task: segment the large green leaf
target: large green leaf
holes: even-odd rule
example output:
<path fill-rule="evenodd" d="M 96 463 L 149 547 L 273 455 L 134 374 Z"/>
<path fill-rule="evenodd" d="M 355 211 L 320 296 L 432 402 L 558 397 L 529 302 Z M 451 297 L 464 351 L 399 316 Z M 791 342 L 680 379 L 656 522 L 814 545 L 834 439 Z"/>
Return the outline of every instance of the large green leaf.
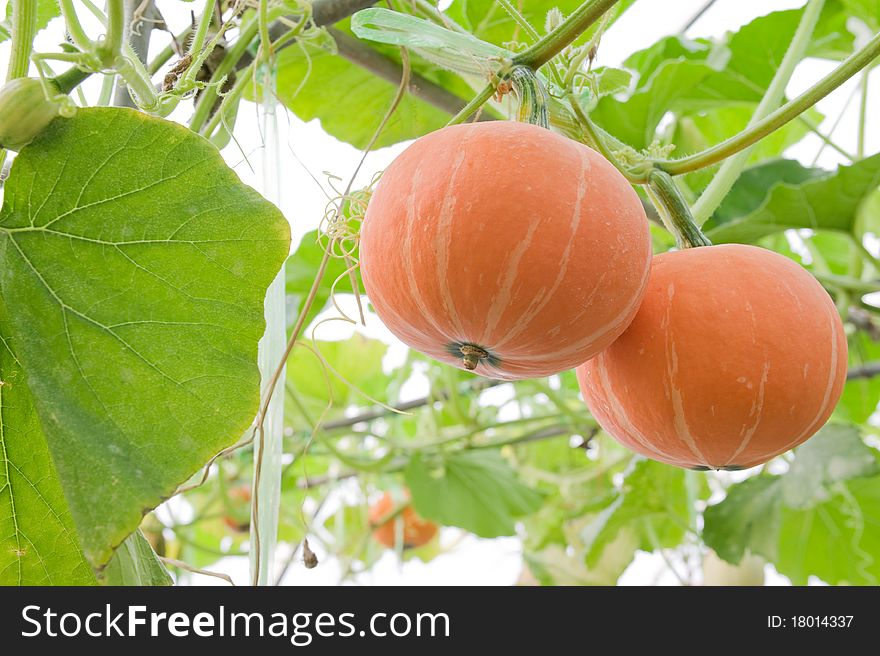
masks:
<path fill-rule="evenodd" d="M 18 522 L 43 523 L 49 504 L 55 517 L 71 515 L 80 547 L 90 565 L 99 569 L 139 523 L 143 513 L 159 504 L 212 455 L 241 436 L 252 420 L 260 398 L 256 345 L 264 329 L 263 302 L 266 289 L 289 251 L 289 226 L 277 209 L 239 181 L 211 144 L 181 126 L 122 108 L 81 109 L 74 119 L 58 119 L 16 158 L 8 179 L 0 219 L 0 292 L 6 318 L 0 334 L 20 364 L 38 421 L 13 398 L 8 412 L 4 398 L 4 443 L 9 468 L 31 467 L 30 453 L 48 451 L 58 476 L 36 478 L 51 494 L 31 495 L 22 482 L 11 490 L 16 515 L 4 512 L 0 529 L 3 535 L 15 534 Z M 0 571 L 10 568 L 11 553 L 0 553 Z M 55 543 L 43 541 L 40 550 L 56 549 Z"/>
<path fill-rule="evenodd" d="M 735 221 L 759 209 L 767 198 L 770 191 L 776 185 L 785 184 L 796 186 L 827 174 L 825 170 L 805 167 L 795 160 L 776 159 L 745 169 L 713 215 L 705 225 L 705 229 L 710 230 L 715 226 Z"/>
<path fill-rule="evenodd" d="M 413 504 L 420 515 L 446 525 L 461 527 L 482 537 L 493 537 L 514 534 L 515 518 L 535 511 L 541 506 L 542 495 L 519 481 L 515 472 L 497 451 L 486 450 L 453 452 L 438 462 L 433 462 L 417 453 L 411 459 L 405 471 L 406 482 L 412 494 Z"/>
<path fill-rule="evenodd" d="M 726 498 L 720 503 L 708 507 L 704 514 L 703 540 L 723 559 L 734 564 L 739 563 L 747 550 L 760 554 L 772 561 L 777 557 L 778 523 L 781 510 L 779 481 L 777 477 L 761 475 L 749 479 L 729 489 Z"/>
<path fill-rule="evenodd" d="M 787 473 L 780 476 L 760 475 L 730 488 L 725 500 L 705 510 L 703 537 L 706 544 L 727 562 L 738 563 L 746 551 L 763 556 L 796 584 L 805 584 L 810 576 L 816 576 L 829 583 L 877 584 L 880 573 L 880 562 L 870 556 L 880 548 L 880 475 L 878 471 L 878 452 L 863 443 L 854 427 L 839 425 L 829 425 L 797 451 L 795 460 Z"/>
<path fill-rule="evenodd" d="M 80 551 L 72 518 L 56 473 L 22 368 L 13 352 L 17 342 L 11 333 L 5 304 L 0 300 L 0 585 L 18 585 L 95 584 L 95 576 Z"/>
<path fill-rule="evenodd" d="M 753 242 L 765 236 L 792 228 L 820 229 L 853 232 L 860 204 L 880 183 L 880 153 L 816 178 L 812 171 L 804 171 L 802 175 L 795 173 L 796 165 L 788 165 L 790 179 L 802 178 L 802 182 L 785 182 L 776 177 L 780 167 L 769 165 L 760 171 L 760 181 L 751 176 L 746 183 L 746 192 L 751 199 L 757 198 L 756 186 L 763 185 L 767 190 L 766 195 L 759 205 L 744 214 L 733 216 L 731 211 L 722 208 L 707 225 L 709 238 L 715 242 Z M 739 185 L 735 185 L 727 202 L 742 207 L 744 201 L 738 190 Z"/>

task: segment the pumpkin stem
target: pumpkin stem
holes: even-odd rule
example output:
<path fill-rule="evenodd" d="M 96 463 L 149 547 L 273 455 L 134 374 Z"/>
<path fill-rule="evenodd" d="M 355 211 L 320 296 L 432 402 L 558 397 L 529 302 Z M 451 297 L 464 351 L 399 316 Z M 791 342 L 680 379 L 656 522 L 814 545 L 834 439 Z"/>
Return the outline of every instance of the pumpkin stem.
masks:
<path fill-rule="evenodd" d="M 696 223 L 689 207 L 675 183 L 667 173 L 654 169 L 648 175 L 648 184 L 645 189 L 657 209 L 658 213 L 666 226 L 675 237 L 677 244 L 680 249 L 692 248 L 712 245 L 712 243 L 699 228 Z"/>
<path fill-rule="evenodd" d="M 474 370 L 481 360 L 488 358 L 489 355 L 487 351 L 478 347 L 469 344 L 465 344 L 459 347 L 462 354 L 462 361 L 465 368 L 470 371 Z"/>
<path fill-rule="evenodd" d="M 516 66 L 511 70 L 509 81 L 517 97 L 518 103 L 518 109 L 517 120 L 549 129 L 549 121 L 548 110 L 549 98 L 543 84 L 532 69 L 525 66 Z"/>

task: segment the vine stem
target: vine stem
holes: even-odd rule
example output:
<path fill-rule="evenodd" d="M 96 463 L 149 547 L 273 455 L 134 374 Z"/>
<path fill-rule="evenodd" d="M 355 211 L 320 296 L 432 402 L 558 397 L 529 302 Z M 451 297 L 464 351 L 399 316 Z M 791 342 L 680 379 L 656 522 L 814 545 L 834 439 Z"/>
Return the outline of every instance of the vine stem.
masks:
<path fill-rule="evenodd" d="M 796 67 L 806 53 L 813 32 L 824 4 L 824 0 L 809 0 L 792 40 L 766 92 L 755 111 L 747 127 L 752 127 L 777 108 L 784 97 L 785 89 Z M 698 224 L 704 223 L 715 211 L 729 192 L 745 167 L 751 152 L 751 147 L 747 147 L 726 160 L 694 205 L 693 210 L 694 217 Z"/>
<path fill-rule="evenodd" d="M 837 68 L 805 92 L 735 136 L 713 147 L 691 156 L 675 160 L 654 160 L 654 165 L 672 175 L 679 175 L 712 165 L 752 145 L 797 117 L 828 95 L 857 73 L 873 62 L 880 54 L 880 33 L 878 33 L 861 49 L 842 62 Z"/>
<path fill-rule="evenodd" d="M 454 125 L 463 123 L 472 115 L 487 101 L 495 94 L 495 84 L 491 82 L 449 121 L 446 126 Z"/>
<path fill-rule="evenodd" d="M 210 117 L 218 92 L 218 85 L 221 80 L 234 70 L 236 64 L 244 55 L 248 47 L 258 32 L 258 20 L 252 17 L 249 21 L 241 26 L 239 37 L 216 68 L 209 84 L 202 93 L 196 105 L 194 113 L 190 123 L 190 128 L 196 132 L 200 132 L 205 123 Z"/>
<path fill-rule="evenodd" d="M 107 23 L 106 34 L 103 42 L 97 49 L 97 53 L 103 65 L 109 68 L 116 64 L 116 59 L 120 56 L 124 39 L 125 25 L 125 11 L 124 0 L 107 0 Z"/>
<path fill-rule="evenodd" d="M 91 40 L 86 33 L 80 22 L 72 1 L 73 0 L 60 0 L 60 6 L 67 31 L 75 44 L 82 50 L 87 52 L 92 50 L 93 45 Z M 35 6 L 37 4 L 32 2 L 30 4 Z"/>
<path fill-rule="evenodd" d="M 869 78 L 869 70 L 864 70 L 861 75 L 860 87 L 859 123 L 858 127 L 857 148 L 856 154 L 858 159 L 864 158 L 865 150 L 866 130 Z"/>
<path fill-rule="evenodd" d="M 544 37 L 537 43 L 513 59 L 514 64 L 523 65 L 536 70 L 548 62 L 573 42 L 619 1 L 617 0 L 589 0 L 581 5 L 555 30 Z"/>
<path fill-rule="evenodd" d="M 532 69 L 521 66 L 515 66 L 509 75 L 519 104 L 517 117 L 518 121 L 536 125 L 549 130 L 548 102 L 549 104 L 547 93 L 542 83 Z"/>
<path fill-rule="evenodd" d="M 29 70 L 33 42 L 37 29 L 37 8 L 36 3 L 29 0 L 12 0 L 12 48 L 6 76 L 7 81 L 26 76 Z"/>
<path fill-rule="evenodd" d="M 197 55 L 201 52 L 204 47 L 211 22 L 213 17 L 213 13 L 215 4 L 215 0 L 205 0 L 203 11 L 200 17 L 195 34 L 193 38 L 188 52 L 195 59 Z"/>

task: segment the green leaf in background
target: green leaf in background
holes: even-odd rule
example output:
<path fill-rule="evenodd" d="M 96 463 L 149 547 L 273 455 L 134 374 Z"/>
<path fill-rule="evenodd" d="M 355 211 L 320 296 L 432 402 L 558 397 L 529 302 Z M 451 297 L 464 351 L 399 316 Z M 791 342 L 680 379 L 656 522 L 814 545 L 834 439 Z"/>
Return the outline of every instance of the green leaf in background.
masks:
<path fill-rule="evenodd" d="M 372 45 L 354 38 L 343 21 L 335 25 L 332 33 L 339 43 L 335 46 L 301 42 L 278 53 L 278 95 L 282 102 L 302 120 L 320 119 L 322 128 L 329 134 L 359 149 L 366 147 L 390 107 L 397 92 L 399 80 L 392 82 L 381 78 L 355 62 L 364 52 L 399 67 L 399 49 L 393 46 Z M 445 125 L 452 115 L 410 94 L 406 94 L 375 144 L 377 148 L 416 138 Z M 442 87 L 461 99 L 462 106 L 473 94 L 469 86 L 456 75 L 412 56 L 411 61 L 413 72 Z"/>
<path fill-rule="evenodd" d="M 832 585 L 849 584 L 877 586 L 880 582 L 880 561 L 876 558 L 880 550 L 880 476 L 839 482 L 831 488 L 832 495 L 826 502 L 801 510 L 783 508 L 779 530 L 779 546 L 775 564 L 779 572 L 789 577 L 794 585 L 806 585 L 810 576 L 815 576 Z"/>
<path fill-rule="evenodd" d="M 681 542 L 688 524 L 687 494 L 684 470 L 647 459 L 640 459 L 626 475 L 621 491 L 611 504 L 601 511 L 583 530 L 580 536 L 586 547 L 586 563 L 588 567 L 595 566 L 608 546 L 614 541 L 621 530 L 625 528 L 633 529 L 639 537 L 640 548 L 650 551 L 655 549 L 676 546 Z"/>
<path fill-rule="evenodd" d="M 880 401 L 880 376 L 867 377 L 847 381 L 840 401 L 835 409 L 835 417 L 843 421 L 856 424 L 865 423 L 874 414 Z M 876 342 L 865 332 L 860 331 L 848 337 L 848 351 L 850 367 L 862 365 L 867 363 L 880 361 L 880 343 Z"/>
<path fill-rule="evenodd" d="M 844 7 L 845 14 L 862 20 L 872 31 L 876 31 L 880 26 L 880 0 L 839 0 L 840 4 Z"/>
<path fill-rule="evenodd" d="M 691 115 L 698 121 L 701 112 L 722 107 L 737 107 L 750 116 L 772 79 L 787 49 L 802 14 L 802 9 L 775 12 L 755 19 L 727 37 L 723 45 L 677 37 L 665 37 L 646 49 L 632 54 L 623 65 L 636 72 L 639 78 L 633 94 L 627 100 L 609 97 L 602 100 L 593 113 L 595 120 L 605 129 L 636 149 L 646 148 L 653 141 L 657 127 L 667 112 Z M 829 17 L 817 34 L 814 42 L 821 45 L 810 53 L 819 56 L 832 51 L 847 51 L 851 47 L 852 35 L 845 31 L 840 32 L 842 22 L 830 20 L 840 14 L 840 6 L 826 10 Z"/>
<path fill-rule="evenodd" d="M 524 560 L 529 569 L 542 585 L 570 586 L 575 585 L 596 585 L 607 586 L 614 585 L 630 563 L 639 544 L 639 539 L 634 531 L 627 529 L 620 531 L 592 567 L 587 567 L 582 556 L 569 554 L 564 546 L 556 544 L 551 545 L 541 551 L 524 554 Z"/>
<path fill-rule="evenodd" d="M 384 398 L 388 381 L 382 374 L 382 361 L 388 347 L 382 342 L 356 335 L 350 339 L 341 341 L 319 341 L 314 344 L 306 342 L 318 351 L 330 369 L 326 370 L 316 355 L 304 348 L 297 348 L 292 354 L 287 367 L 287 380 L 295 393 L 291 403 L 291 421 L 300 429 L 314 427 L 322 413 L 332 404 L 333 411 L 324 418 L 340 415 L 352 403 L 369 403 L 365 395 L 375 398 Z"/>
<path fill-rule="evenodd" d="M 787 473 L 779 476 L 761 475 L 732 486 L 723 501 L 707 508 L 704 514 L 703 539 L 723 560 L 736 564 L 747 550 L 764 557 L 797 585 L 805 584 L 810 576 L 816 576 L 829 583 L 876 584 L 880 573 L 880 562 L 870 556 L 880 548 L 880 480 L 877 451 L 863 443 L 856 427 L 830 424 L 797 450 L 795 459 Z"/>
<path fill-rule="evenodd" d="M 733 564 L 738 564 L 747 550 L 762 555 L 772 562 L 776 560 L 778 545 L 778 525 L 780 514 L 780 494 L 778 477 L 760 475 L 749 479 L 728 489 L 725 499 L 720 503 L 708 507 L 704 514 L 703 541 L 724 560 Z"/>
<path fill-rule="evenodd" d="M 171 577 L 142 533 L 138 530 L 131 534 L 117 549 L 101 576 L 101 581 L 104 585 L 115 586 L 170 586 L 173 582 Z"/>
<path fill-rule="evenodd" d="M 58 0 L 36 0 L 37 8 L 37 31 L 44 29 L 52 19 L 60 15 Z M 0 24 L 0 43 L 10 38 L 11 34 L 12 8 L 12 2 L 8 1 L 6 7 L 6 17 Z"/>
<path fill-rule="evenodd" d="M 715 226 L 734 221 L 755 211 L 766 201 L 772 187 L 781 184 L 796 186 L 828 174 L 826 170 L 805 167 L 798 161 L 786 159 L 777 159 L 744 169 L 734 186 L 704 227 L 708 230 Z"/>
<path fill-rule="evenodd" d="M 702 151 L 743 131 L 751 118 L 754 108 L 750 105 L 735 104 L 685 115 L 675 122 L 671 141 L 675 146 L 674 157 L 682 157 Z M 746 171 L 754 171 L 755 165 L 764 161 L 778 158 L 790 147 L 812 132 L 805 120 L 794 120 L 757 143 L 751 151 L 748 162 L 753 168 Z M 718 169 L 717 165 L 686 174 L 685 178 L 691 191 L 700 191 L 706 187 Z M 818 111 L 810 110 L 803 115 L 814 126 L 819 124 L 823 117 Z M 792 163 L 801 171 L 813 171 L 789 160 L 778 160 Z M 767 187 L 761 186 L 759 202 L 763 199 Z M 780 174 L 787 172 L 783 169 Z"/>
<path fill-rule="evenodd" d="M 715 243 L 738 242 L 753 242 L 767 235 L 793 228 L 820 229 L 852 232 L 855 226 L 858 208 L 867 195 L 875 190 L 880 182 L 880 155 L 875 155 L 848 166 L 843 166 L 820 177 L 815 177 L 810 173 L 804 173 L 805 181 L 798 183 L 780 182 L 770 175 L 763 179 L 769 187 L 766 196 L 759 206 L 747 213 L 733 217 L 725 210 L 712 219 L 712 224 L 707 224 L 707 236 Z M 736 184 L 730 194 L 734 202 L 740 203 Z M 749 189 L 749 194 L 754 197 L 755 192 L 753 184 Z"/>
<path fill-rule="evenodd" d="M 253 420 L 259 400 L 257 344 L 264 330 L 263 303 L 266 289 L 289 252 L 289 226 L 277 209 L 239 181 L 212 145 L 183 127 L 124 108 L 81 109 L 73 119 L 58 119 L 14 160 L 0 213 L 0 289 L 5 318 L 0 335 L 20 365 L 39 422 L 14 396 L 8 413 L 3 397 L 4 440 L 9 467 L 19 470 L 30 466 L 30 453 L 48 448 L 58 478 L 38 479 L 51 491 L 48 500 L 63 518 L 69 512 L 85 559 L 96 569 L 108 562 L 115 547 L 136 529 L 144 512 L 158 505 L 213 455 L 239 438 Z M 9 505 L 0 517 L 0 535 L 21 534 L 17 526 L 44 522 L 43 497 L 31 498 L 21 482 L 12 486 Z M 0 571 L 15 570 L 14 556 L 8 550 L 0 554 Z M 36 551 L 56 550 L 57 545 L 42 535 Z"/>
<path fill-rule="evenodd" d="M 319 232 L 315 230 L 305 234 L 296 250 L 288 259 L 285 267 L 286 283 L 286 292 L 291 308 L 291 321 L 295 321 L 302 312 L 324 254 L 324 250 L 318 240 Z M 330 303 L 334 281 L 339 280 L 335 288 L 336 293 L 354 293 L 350 275 L 345 275 L 349 267 L 344 258 L 332 257 L 328 262 L 323 280 L 318 289 L 311 307 L 303 326 L 307 328 L 318 314 Z M 355 269 L 354 277 L 357 282 L 362 301 L 366 304 L 366 298 L 359 272 Z M 357 259 L 357 251 L 352 256 Z"/>
<path fill-rule="evenodd" d="M 542 495 L 520 482 L 515 472 L 496 450 L 476 450 L 451 453 L 439 463 L 431 462 L 420 454 L 414 454 L 405 471 L 405 481 L 411 492 L 414 507 L 420 515 L 444 525 L 461 527 L 481 537 L 494 537 L 514 534 L 515 518 L 532 513 L 541 506 Z"/>

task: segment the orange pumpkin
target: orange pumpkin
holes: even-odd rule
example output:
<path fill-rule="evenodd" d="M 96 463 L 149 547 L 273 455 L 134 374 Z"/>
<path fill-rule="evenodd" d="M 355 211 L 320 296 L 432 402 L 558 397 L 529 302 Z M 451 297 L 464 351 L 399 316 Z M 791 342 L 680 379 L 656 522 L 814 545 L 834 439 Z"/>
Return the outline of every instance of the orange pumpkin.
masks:
<path fill-rule="evenodd" d="M 651 248 L 647 220 L 639 198 L 619 172 L 599 154 L 585 146 L 539 127 L 515 122 L 497 121 L 447 127 L 416 140 L 386 169 L 368 205 L 360 240 L 361 269 L 366 292 L 383 323 L 407 345 L 440 361 L 495 378 L 511 380 L 551 375 L 583 363 L 617 338 L 633 318 L 643 294 L 650 266 Z"/>
<path fill-rule="evenodd" d="M 576 370 L 585 400 L 599 424 L 625 446 L 656 460 L 688 468 L 739 469 L 757 465 L 807 440 L 826 422 L 842 392 L 847 370 L 847 345 L 843 327 L 833 302 L 818 282 L 794 261 L 762 248 L 743 245 L 724 245 L 670 252 L 655 256 L 646 296 L 630 328 L 605 351 Z"/>
<path fill-rule="evenodd" d="M 418 516 L 410 506 L 405 507 L 397 517 L 378 525 L 381 520 L 398 505 L 392 495 L 387 492 L 370 508 L 369 519 L 372 525 L 376 526 L 373 536 L 376 541 L 388 548 L 395 548 L 398 537 L 397 523 L 402 522 L 402 536 L 403 548 L 417 548 L 429 542 L 436 535 L 438 528 L 436 524 Z"/>

